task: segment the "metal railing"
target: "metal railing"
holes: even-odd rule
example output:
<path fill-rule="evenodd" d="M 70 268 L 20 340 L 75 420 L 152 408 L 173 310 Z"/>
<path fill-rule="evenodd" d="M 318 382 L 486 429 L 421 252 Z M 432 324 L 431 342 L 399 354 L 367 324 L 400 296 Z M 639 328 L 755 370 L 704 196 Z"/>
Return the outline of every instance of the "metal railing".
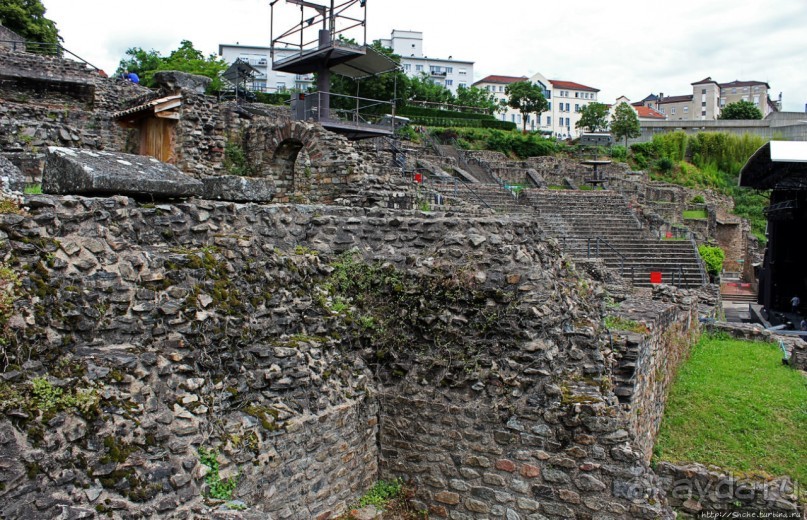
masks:
<path fill-rule="evenodd" d="M 430 185 L 431 189 L 437 193 L 439 193 L 439 187 L 452 190 L 454 197 L 459 197 L 461 192 L 466 195 L 482 204 L 486 209 L 492 209 L 491 207 L 477 191 L 473 189 L 471 184 L 461 182 L 455 177 L 446 178 L 434 177 L 429 177 L 424 179 L 425 184 Z"/>
<path fill-rule="evenodd" d="M 97 71 L 102 70 L 57 43 L 52 43 L 10 40 L 0 40 L 0 46 L 6 47 L 10 48 L 13 52 L 25 52 L 29 53 L 63 58 L 67 55 Z"/>
<path fill-rule="evenodd" d="M 587 238 L 587 257 L 588 259 L 592 258 L 592 240 L 594 243 L 594 258 L 601 258 L 600 249 L 600 244 L 617 255 L 620 263 L 620 275 L 625 277 L 625 266 L 627 259 L 623 254 L 612 246 L 606 239 L 599 237 Z M 631 281 L 635 278 L 634 266 L 630 266 Z"/>
<path fill-rule="evenodd" d="M 291 99 L 292 110 L 296 120 L 312 120 L 321 123 L 325 122 L 358 127 L 371 126 L 393 131 L 395 119 L 386 114 L 391 113 L 394 103 L 390 101 L 383 101 L 353 96 L 318 91 L 299 95 Z M 390 108 L 380 108 L 386 106 Z"/>

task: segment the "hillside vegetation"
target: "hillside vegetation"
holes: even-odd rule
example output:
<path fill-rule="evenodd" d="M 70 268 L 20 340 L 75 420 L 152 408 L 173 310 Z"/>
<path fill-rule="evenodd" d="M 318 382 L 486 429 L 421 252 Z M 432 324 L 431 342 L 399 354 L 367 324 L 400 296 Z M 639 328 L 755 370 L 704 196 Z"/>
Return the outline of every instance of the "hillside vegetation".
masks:
<path fill-rule="evenodd" d="M 764 138 L 748 134 L 738 136 L 725 133 L 705 132 L 692 136 L 679 132 L 655 135 L 652 141 L 631 145 L 629 161 L 634 168 L 648 170 L 653 179 L 698 189 L 710 189 L 731 196 L 735 204 L 734 213 L 748 220 L 751 224 L 753 234 L 764 243 L 766 222 L 763 210 L 769 203 L 769 192 L 738 187 L 739 172 L 753 153 L 768 141 Z"/>

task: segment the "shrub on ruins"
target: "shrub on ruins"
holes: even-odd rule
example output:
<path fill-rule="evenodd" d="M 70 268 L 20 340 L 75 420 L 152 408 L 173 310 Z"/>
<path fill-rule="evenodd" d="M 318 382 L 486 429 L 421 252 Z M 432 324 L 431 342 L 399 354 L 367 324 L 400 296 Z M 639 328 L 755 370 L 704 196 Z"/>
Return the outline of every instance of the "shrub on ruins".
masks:
<path fill-rule="evenodd" d="M 449 134 L 462 141 L 466 148 L 474 150 L 491 150 L 500 152 L 512 158 L 523 159 L 530 157 L 553 155 L 559 151 L 560 145 L 555 140 L 546 138 L 539 134 L 531 133 L 524 135 L 517 132 L 492 129 L 470 128 L 453 128 L 449 129 L 435 129 L 431 134 L 443 139 Z"/>
<path fill-rule="evenodd" d="M 698 247 L 698 251 L 704 263 L 706 269 L 712 279 L 715 279 L 722 271 L 723 263 L 725 256 L 725 252 L 719 247 L 702 244 Z"/>

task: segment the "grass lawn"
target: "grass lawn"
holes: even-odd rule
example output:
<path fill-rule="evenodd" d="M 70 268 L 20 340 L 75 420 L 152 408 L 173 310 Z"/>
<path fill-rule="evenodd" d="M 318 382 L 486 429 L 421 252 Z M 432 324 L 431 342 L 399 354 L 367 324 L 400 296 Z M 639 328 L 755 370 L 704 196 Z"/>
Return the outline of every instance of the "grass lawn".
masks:
<path fill-rule="evenodd" d="M 702 220 L 708 218 L 708 214 L 706 210 L 684 210 L 682 215 L 684 219 L 695 219 Z"/>
<path fill-rule="evenodd" d="M 703 336 L 694 348 L 690 358 L 681 368 L 671 390 L 654 452 L 655 460 L 678 463 L 693 462 L 715 465 L 734 472 L 763 474 L 773 476 L 788 475 L 798 482 L 807 483 L 807 376 L 781 363 L 782 354 L 777 345 Z"/>

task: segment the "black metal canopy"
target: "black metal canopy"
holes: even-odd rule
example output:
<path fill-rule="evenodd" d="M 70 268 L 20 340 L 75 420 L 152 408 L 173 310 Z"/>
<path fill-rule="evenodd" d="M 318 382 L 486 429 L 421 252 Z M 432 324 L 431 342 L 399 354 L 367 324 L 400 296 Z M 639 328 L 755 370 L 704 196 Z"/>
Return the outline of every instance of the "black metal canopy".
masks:
<path fill-rule="evenodd" d="M 807 142 L 783 141 L 771 141 L 760 148 L 755 152 L 742 169 L 740 173 L 739 183 L 740 187 L 749 187 L 757 189 L 789 189 L 802 190 L 807 189 Z"/>

